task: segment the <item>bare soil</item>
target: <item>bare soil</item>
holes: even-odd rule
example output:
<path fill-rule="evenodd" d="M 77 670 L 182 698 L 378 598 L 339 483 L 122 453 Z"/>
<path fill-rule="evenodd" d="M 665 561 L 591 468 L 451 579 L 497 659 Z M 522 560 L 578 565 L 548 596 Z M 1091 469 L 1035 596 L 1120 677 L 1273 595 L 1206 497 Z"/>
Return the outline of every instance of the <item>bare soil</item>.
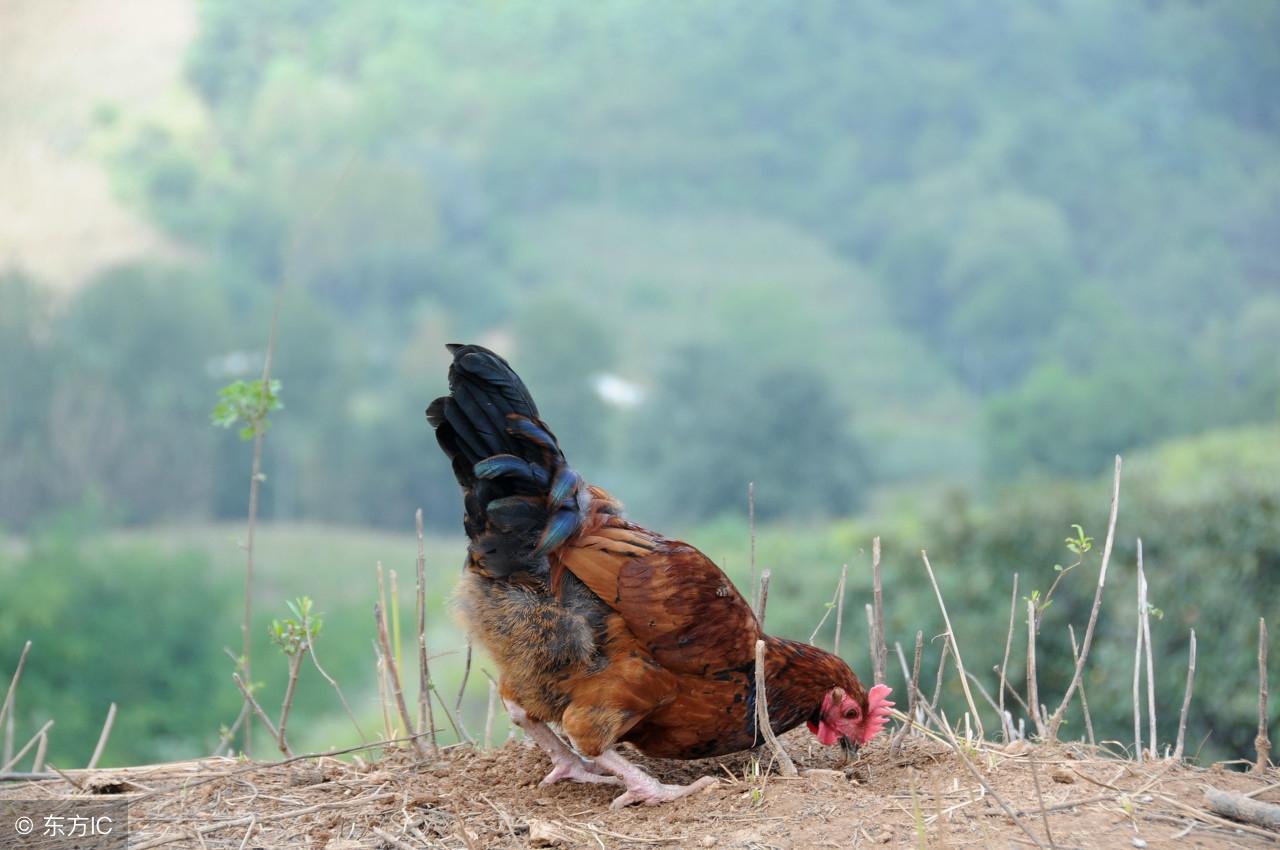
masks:
<path fill-rule="evenodd" d="M 631 755 L 666 782 L 686 782 L 710 773 L 723 781 L 702 794 L 659 807 L 610 810 L 616 787 L 566 783 L 544 788 L 537 783 L 550 767 L 546 757 L 526 743 L 514 741 L 495 751 L 456 746 L 424 759 L 405 749 L 367 752 L 364 758 L 306 757 L 283 763 L 262 763 L 224 758 L 124 769 L 68 772 L 65 779 L 0 785 L 0 797 L 57 798 L 89 794 L 117 794 L 130 800 L 132 850 L 156 847 L 233 848 L 296 846 L 341 850 L 361 848 L 520 848 L 541 846 L 614 848 L 669 847 L 689 848 L 1026 847 L 1239 847 L 1280 845 L 1280 835 L 1215 817 L 1203 806 L 1203 789 L 1209 786 L 1280 803 L 1280 771 L 1249 775 L 1221 766 L 1205 769 L 1159 760 L 1142 765 L 1077 746 L 979 745 L 967 753 L 989 786 L 1018 816 L 1012 820 L 948 745 L 926 737 L 908 738 L 895 754 L 886 735 L 844 766 L 837 751 L 817 746 L 806 732 L 797 731 L 783 738 L 803 775 L 790 779 L 754 770 L 757 754 L 747 753 L 695 762 L 657 761 Z"/>

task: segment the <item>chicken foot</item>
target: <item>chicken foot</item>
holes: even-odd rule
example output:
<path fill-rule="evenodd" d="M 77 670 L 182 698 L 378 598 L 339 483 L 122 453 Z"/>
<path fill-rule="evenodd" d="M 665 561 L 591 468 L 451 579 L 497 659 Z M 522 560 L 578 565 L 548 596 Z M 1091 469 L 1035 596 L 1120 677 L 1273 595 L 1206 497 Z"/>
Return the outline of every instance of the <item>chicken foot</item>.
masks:
<path fill-rule="evenodd" d="M 544 722 L 532 719 L 523 708 L 513 701 L 504 699 L 504 703 L 512 720 L 540 747 L 548 754 L 554 766 L 542 781 L 541 785 L 551 785 L 563 780 L 591 783 L 622 784 L 622 780 L 606 772 L 598 765 L 583 758 L 567 746 L 561 738 Z"/>
<path fill-rule="evenodd" d="M 657 805 L 684 797 L 718 784 L 716 777 L 707 776 L 687 785 L 674 785 L 662 783 L 628 760 L 614 749 L 610 748 L 603 751 L 596 759 L 596 764 L 609 770 L 622 780 L 628 790 L 611 802 L 611 808 L 620 809 L 633 804 Z"/>

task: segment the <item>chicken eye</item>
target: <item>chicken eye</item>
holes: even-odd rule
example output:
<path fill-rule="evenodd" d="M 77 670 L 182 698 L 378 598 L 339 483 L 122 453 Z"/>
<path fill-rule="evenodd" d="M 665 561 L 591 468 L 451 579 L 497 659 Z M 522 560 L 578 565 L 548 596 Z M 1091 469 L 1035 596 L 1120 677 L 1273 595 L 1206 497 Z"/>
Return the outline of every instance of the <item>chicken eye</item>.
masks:
<path fill-rule="evenodd" d="M 851 708 L 844 713 L 844 717 L 847 719 L 855 719 L 859 716 L 859 712 L 857 708 Z"/>

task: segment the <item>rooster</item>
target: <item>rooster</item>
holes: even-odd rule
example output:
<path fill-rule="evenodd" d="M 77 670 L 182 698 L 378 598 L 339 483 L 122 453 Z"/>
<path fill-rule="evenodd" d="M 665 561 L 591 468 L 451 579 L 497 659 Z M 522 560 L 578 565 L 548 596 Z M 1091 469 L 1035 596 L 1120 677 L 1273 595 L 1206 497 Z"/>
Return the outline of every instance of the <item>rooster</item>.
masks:
<path fill-rule="evenodd" d="M 893 704 L 883 683 L 866 690 L 843 659 L 812 646 L 763 634 L 755 614 L 722 571 L 696 548 L 626 521 L 620 503 L 604 490 L 586 483 L 569 465 L 522 381 L 502 357 L 477 345 L 450 345 L 449 395 L 433 401 L 426 415 L 463 491 L 468 554 L 457 596 L 458 609 L 472 636 L 485 646 L 500 670 L 500 693 L 513 721 L 550 756 L 552 767 L 543 784 L 567 780 L 625 786 L 612 807 L 669 802 L 717 783 L 709 776 L 687 785 L 665 785 L 626 759 L 616 748 L 624 741 L 650 757 L 696 759 L 749 749 L 762 742 L 756 726 L 754 662 L 756 640 L 764 638 L 767 711 L 773 731 L 780 734 L 805 722 L 821 743 L 854 751 L 884 728 Z"/>

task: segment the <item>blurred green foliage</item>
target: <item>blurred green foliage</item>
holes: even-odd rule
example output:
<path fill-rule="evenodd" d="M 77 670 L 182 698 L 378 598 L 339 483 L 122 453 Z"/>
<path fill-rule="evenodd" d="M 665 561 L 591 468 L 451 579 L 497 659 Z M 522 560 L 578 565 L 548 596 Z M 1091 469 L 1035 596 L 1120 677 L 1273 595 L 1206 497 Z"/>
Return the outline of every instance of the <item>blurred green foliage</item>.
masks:
<path fill-rule="evenodd" d="M 187 63 L 190 109 L 121 114 L 98 130 L 120 194 L 191 252 L 186 259 L 113 269 L 56 307 L 12 273 L 0 289 L 0 314 L 35 317 L 3 324 L 2 440 L 25 451 L 1 461 L 0 523 L 17 528 L 88 490 L 97 491 L 123 521 L 240 515 L 242 497 L 226 439 L 194 433 L 192 416 L 211 389 L 259 369 L 265 307 L 285 279 L 277 374 L 289 385 L 293 411 L 268 450 L 264 516 L 394 525 L 422 504 L 430 524 L 453 526 L 458 512 L 445 466 L 430 448 L 420 411 L 442 385 L 440 342 L 483 339 L 515 357 L 575 462 L 654 521 L 736 511 L 745 481 L 759 479 L 763 509 L 792 517 L 847 511 L 875 486 L 1003 484 L 1033 472 L 1089 476 L 1120 451 L 1216 427 L 1275 420 L 1279 414 L 1280 112 L 1275 105 L 1280 10 L 1271 2 L 1163 4 L 964 2 L 926 11 L 905 4 L 662 2 L 280 3 L 248 10 L 228 0 L 205 0 Z M 602 374 L 628 381 L 640 404 L 617 408 L 595 392 Z M 815 405 L 803 446 L 787 437 L 798 416 L 765 415 L 795 403 Z M 787 476 L 770 450 L 826 459 Z M 765 480 L 787 485 L 808 479 L 813 493 L 784 499 Z M 680 447 L 654 433 L 683 419 Z"/>
<path fill-rule="evenodd" d="M 415 507 L 434 528 L 458 529 L 459 495 L 421 414 L 443 387 L 449 341 L 481 341 L 511 355 L 572 461 L 593 482 L 615 489 L 639 521 L 680 528 L 738 578 L 746 576 L 745 482 L 755 481 L 761 518 L 761 563 L 775 570 L 770 619 L 784 633 L 807 638 L 841 563 L 885 537 L 891 634 L 907 644 L 935 607 L 913 553 L 932 551 L 973 671 L 992 664 L 1007 615 L 998 597 L 1018 569 L 1026 592 L 1049 587 L 1075 521 L 1099 539 L 1105 530 L 1106 480 L 1112 454 L 1129 456 L 1114 584 L 1090 681 L 1102 736 L 1125 737 L 1133 537 L 1145 539 L 1161 659 L 1180 659 L 1195 624 L 1212 682 L 1200 691 L 1191 738 L 1235 755 L 1246 748 L 1255 610 L 1276 594 L 1280 417 L 1280 5 L 1204 3 L 203 2 L 186 72 L 190 108 L 142 114 L 124 105 L 101 125 L 93 149 L 106 151 L 117 191 L 183 250 L 102 272 L 73 295 L 56 296 L 20 270 L 0 271 L 0 528 L 29 538 L 3 561 L 0 670 L 26 636 L 57 660 L 32 679 L 24 710 L 57 716 L 55 759 L 74 764 L 89 747 L 112 690 L 107 673 L 148 696 L 123 698 L 112 761 L 196 752 L 237 707 L 219 647 L 237 640 L 222 577 L 239 575 L 241 555 L 219 529 L 200 556 L 170 546 L 244 516 L 243 451 L 233 434 L 207 427 L 209 401 L 220 387 L 261 373 L 265 316 L 284 280 L 274 374 L 289 388 L 289 411 L 264 447 L 263 519 L 343 525 L 323 534 L 312 525 L 274 553 L 288 567 L 272 575 L 269 525 L 263 531 L 262 630 L 283 606 L 264 601 L 314 596 L 327 621 L 318 651 L 344 686 L 368 694 L 368 589 L 351 589 L 385 547 L 411 572 L 412 546 L 397 536 L 368 539 L 350 527 L 408 528 Z M 1065 622 L 1083 624 L 1097 545 L 1056 591 L 1043 618 L 1042 692 L 1065 685 Z M 67 508 L 128 528 L 164 525 L 135 550 L 102 549 L 40 530 Z M 295 729 L 323 723 L 333 705 L 318 677 L 303 675 Z M 1159 666 L 1162 715 L 1171 723 L 1183 673 L 1180 660 Z M 284 666 L 254 663 L 270 702 Z M 846 647 L 861 646 L 857 605 L 846 612 Z M 598 391 L 603 376 L 629 387 L 625 403 Z M 342 721 L 313 742 L 347 741 Z"/>

